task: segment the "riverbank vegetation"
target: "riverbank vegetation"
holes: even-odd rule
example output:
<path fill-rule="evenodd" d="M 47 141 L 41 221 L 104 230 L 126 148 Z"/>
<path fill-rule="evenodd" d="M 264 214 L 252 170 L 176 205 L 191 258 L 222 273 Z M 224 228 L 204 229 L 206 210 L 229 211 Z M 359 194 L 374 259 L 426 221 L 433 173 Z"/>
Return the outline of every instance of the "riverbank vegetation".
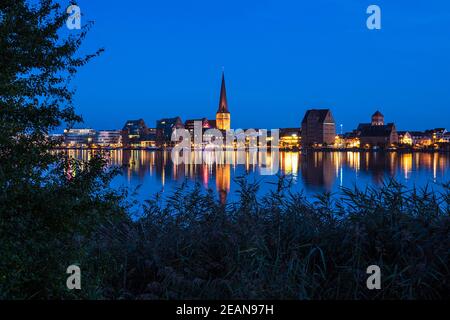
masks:
<path fill-rule="evenodd" d="M 241 186 L 238 202 L 220 206 L 212 192 L 202 192 L 200 186 L 193 190 L 179 189 L 164 202 L 157 197 L 147 203 L 144 216 L 134 222 L 111 226 L 98 232 L 95 238 L 102 245 L 92 247 L 93 252 L 110 255 L 118 269 L 111 273 L 114 277 L 103 285 L 110 290 L 108 298 L 127 297 L 141 299 L 400 299 L 441 299 L 449 297 L 450 193 L 438 195 L 430 190 L 407 190 L 392 180 L 379 189 L 355 190 L 344 189 L 340 195 L 321 195 L 311 202 L 298 193 L 292 193 L 282 178 L 275 191 L 259 199 L 257 195 L 258 184 L 249 184 L 244 177 L 239 180 Z M 371 265 L 378 265 L 382 271 L 382 290 L 369 291 L 366 285 L 366 268 Z"/>

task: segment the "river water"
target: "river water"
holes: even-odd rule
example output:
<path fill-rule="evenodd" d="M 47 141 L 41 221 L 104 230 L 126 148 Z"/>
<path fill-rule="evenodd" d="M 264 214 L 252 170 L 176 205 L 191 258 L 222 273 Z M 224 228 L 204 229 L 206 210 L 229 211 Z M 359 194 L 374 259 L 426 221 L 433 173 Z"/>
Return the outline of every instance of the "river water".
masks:
<path fill-rule="evenodd" d="M 285 175 L 292 183 L 293 191 L 303 191 L 307 198 L 326 191 L 339 193 L 341 187 L 352 187 L 356 185 L 360 188 L 381 184 L 392 177 L 410 188 L 428 186 L 438 191 L 442 188 L 438 184 L 450 181 L 450 154 L 446 153 L 347 152 L 299 152 L 280 152 L 278 162 L 278 175 Z M 235 199 L 238 186 L 234 178 L 245 175 L 249 181 L 259 181 L 261 194 L 274 187 L 273 183 L 278 181 L 277 175 L 261 175 L 261 165 L 257 162 L 265 155 L 261 152 L 252 153 L 246 152 L 239 162 L 235 151 L 230 151 L 232 161 L 224 164 L 184 164 L 174 165 L 169 151 L 123 150 L 112 150 L 107 152 L 110 164 L 121 167 L 122 174 L 114 179 L 113 186 L 138 188 L 137 200 L 142 201 L 150 198 L 159 192 L 166 196 L 184 181 L 200 183 L 203 187 L 212 189 L 223 202 Z M 86 160 L 92 156 L 94 150 L 66 150 L 70 156 Z M 274 156 L 269 154 L 267 163 L 273 166 Z"/>

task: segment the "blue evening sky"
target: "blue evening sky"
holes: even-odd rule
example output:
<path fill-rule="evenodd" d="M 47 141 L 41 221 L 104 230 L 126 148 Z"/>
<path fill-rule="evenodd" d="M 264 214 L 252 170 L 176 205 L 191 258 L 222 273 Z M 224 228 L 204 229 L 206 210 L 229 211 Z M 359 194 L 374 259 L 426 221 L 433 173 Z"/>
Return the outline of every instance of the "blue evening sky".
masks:
<path fill-rule="evenodd" d="M 450 127 L 450 2 L 446 0 L 414 1 L 396 0 L 239 0 L 191 0 L 142 0 L 118 1 L 78 0 L 85 21 L 92 19 L 95 23 L 82 49 L 88 52 L 104 46 L 105 53 L 81 69 L 73 83 L 77 91 L 75 101 L 77 111 L 85 118 L 85 125 L 98 129 L 121 128 L 127 119 L 143 118 L 151 128 L 158 118 L 180 116 L 184 119 L 205 117 L 214 119 L 218 105 L 221 71 L 224 66 L 233 128 L 262 128 L 299 127 L 306 108 L 331 108 L 337 123 L 344 125 L 344 131 L 350 131 L 360 122 L 368 122 L 372 113 L 378 109 L 385 114 L 386 122 L 396 122 L 399 130 L 424 129 L 434 127 Z M 366 10 L 369 4 L 378 4 L 382 11 L 382 30 L 369 31 L 366 26 Z"/>

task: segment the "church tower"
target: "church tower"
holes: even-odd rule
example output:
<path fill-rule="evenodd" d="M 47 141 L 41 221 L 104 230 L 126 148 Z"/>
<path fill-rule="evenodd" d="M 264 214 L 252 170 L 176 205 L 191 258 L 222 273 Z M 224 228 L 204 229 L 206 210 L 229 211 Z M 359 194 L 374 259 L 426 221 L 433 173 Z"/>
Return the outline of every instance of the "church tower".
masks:
<path fill-rule="evenodd" d="M 220 97 L 219 106 L 218 110 L 216 114 L 216 125 L 217 129 L 222 130 L 229 130 L 230 128 L 230 113 L 228 107 L 226 92 L 224 73 L 222 73 L 222 79 Z"/>
<path fill-rule="evenodd" d="M 383 126 L 384 124 L 384 115 L 380 113 L 382 112 L 376 111 L 372 116 L 372 120 L 371 125 L 374 126 Z"/>

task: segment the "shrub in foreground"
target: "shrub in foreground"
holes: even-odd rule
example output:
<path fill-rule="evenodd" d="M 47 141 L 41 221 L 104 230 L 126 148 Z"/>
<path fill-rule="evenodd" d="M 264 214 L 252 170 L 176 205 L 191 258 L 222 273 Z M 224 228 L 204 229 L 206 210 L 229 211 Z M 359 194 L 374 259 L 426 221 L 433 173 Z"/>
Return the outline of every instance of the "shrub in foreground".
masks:
<path fill-rule="evenodd" d="M 290 192 L 282 178 L 276 190 L 261 198 L 257 198 L 258 184 L 248 184 L 242 177 L 238 201 L 225 206 L 220 205 L 212 192 L 202 192 L 198 185 L 193 191 L 182 186 L 164 201 L 158 196 L 147 203 L 144 216 L 134 222 L 112 227 L 95 235 L 102 251 L 107 252 L 116 263 L 115 275 L 105 283 L 105 298 L 170 299 L 429 299 L 449 299 L 450 199 L 449 192 L 438 194 L 428 190 L 409 190 L 394 181 L 390 181 L 380 188 L 369 188 L 363 191 L 344 189 L 340 195 L 324 194 L 309 202 L 302 194 Z M 382 271 L 382 290 L 368 290 L 366 286 L 366 268 L 371 265 L 378 265 Z"/>

